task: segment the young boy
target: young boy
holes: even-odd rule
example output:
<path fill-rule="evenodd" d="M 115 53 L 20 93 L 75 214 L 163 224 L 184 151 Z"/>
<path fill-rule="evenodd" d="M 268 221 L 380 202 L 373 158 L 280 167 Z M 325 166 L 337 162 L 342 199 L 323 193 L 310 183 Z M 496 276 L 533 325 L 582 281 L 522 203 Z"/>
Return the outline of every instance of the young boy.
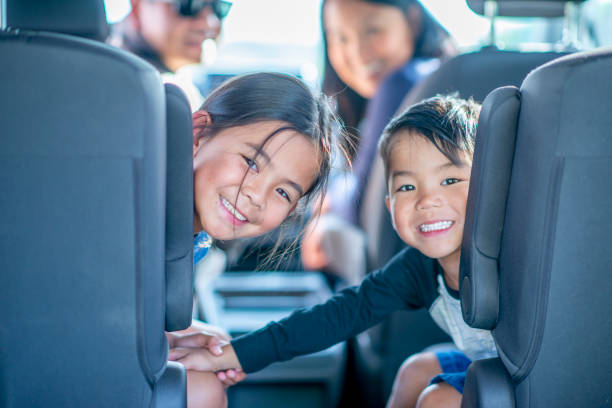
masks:
<path fill-rule="evenodd" d="M 187 347 L 207 344 L 212 351 L 218 344 L 205 336 L 177 339 L 177 348 L 171 350 L 170 358 L 181 362 L 189 369 L 215 371 L 234 368 L 253 373 L 276 361 L 284 361 L 299 355 L 315 352 L 352 337 L 379 322 L 392 312 L 401 309 L 427 308 L 437 324 L 449 334 L 461 352 L 423 353 L 413 357 L 401 368 L 388 406 L 460 406 L 465 371 L 471 360 L 496 356 L 496 350 L 490 332 L 468 327 L 462 318 L 458 293 L 460 253 L 479 105 L 453 96 L 437 96 L 415 105 L 394 119 L 385 129 L 378 148 L 385 164 L 388 193 L 386 200 L 396 232 L 410 247 L 399 253 L 380 270 L 367 274 L 360 286 L 345 289 L 326 302 L 308 309 L 297 310 L 288 317 L 233 340 L 224 347 L 221 355 L 214 355 L 205 349 Z"/>

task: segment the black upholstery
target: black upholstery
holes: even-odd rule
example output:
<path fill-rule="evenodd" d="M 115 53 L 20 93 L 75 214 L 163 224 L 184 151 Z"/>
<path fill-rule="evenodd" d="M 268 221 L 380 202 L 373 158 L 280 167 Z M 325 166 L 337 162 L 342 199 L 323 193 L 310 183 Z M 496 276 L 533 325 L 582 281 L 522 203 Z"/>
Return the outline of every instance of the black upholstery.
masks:
<path fill-rule="evenodd" d="M 0 109 L 1 113 L 0 162 L 0 309 L 4 312 L 0 328 L 0 407 L 80 406 L 155 406 L 155 402 L 172 401 L 184 407 L 186 382 L 182 365 L 167 365 L 167 342 L 163 331 L 168 321 L 188 322 L 182 310 L 171 316 L 166 315 L 165 219 L 166 193 L 166 94 L 157 70 L 137 57 L 101 43 L 64 34 L 21 29 L 13 24 L 11 29 L 0 32 Z M 167 106 L 178 118 L 189 116 L 188 104 L 170 90 L 186 114 Z M 179 139 L 191 141 L 190 125 L 173 131 Z M 73 7 L 68 1 L 53 2 L 69 16 Z M 78 18 L 100 18 L 97 13 Z M 190 151 L 188 173 L 192 174 Z M 186 238 L 191 241 L 192 228 Z M 10 2 L 6 13 L 11 16 Z"/>
<path fill-rule="evenodd" d="M 79 1 L 73 0 L 1 0 L 5 5 L 3 18 L 7 27 L 11 27 L 28 30 L 45 31 L 67 34 L 102 41 L 108 36 L 109 30 L 105 15 L 104 1 L 86 0 Z"/>
<path fill-rule="evenodd" d="M 190 325 L 193 307 L 193 191 L 192 136 L 192 122 L 190 105 L 184 94 L 176 85 L 166 84 L 167 131 L 168 135 L 167 154 L 166 230 L 166 330 L 172 331 L 185 329 Z"/>
<path fill-rule="evenodd" d="M 504 367 L 499 358 L 490 358 L 475 361 L 469 366 L 464 387 L 464 393 L 462 401 L 462 407 L 466 407 L 477 406 L 491 408 L 510 408 L 515 406 L 515 402 L 511 379 Z"/>
<path fill-rule="evenodd" d="M 612 127 L 612 82 L 608 80 L 612 67 L 612 48 L 560 58 L 533 71 L 524 81 L 520 89 L 520 110 L 506 109 L 502 102 L 504 90 L 492 93 L 485 101 L 479 124 L 476 155 L 472 175 L 480 179 L 479 191 L 470 190 L 466 223 L 473 225 L 465 230 L 463 253 L 479 253 L 475 245 L 489 233 L 476 226 L 503 223 L 498 271 L 471 258 L 462 258 L 461 277 L 462 305 L 470 316 L 490 315 L 492 319 L 472 320 L 475 327 L 492 328 L 500 357 L 497 371 L 506 370 L 517 407 L 612 406 L 612 381 L 608 373 L 612 361 L 611 334 L 612 284 L 608 276 L 612 257 L 610 233 L 612 226 L 609 210 L 612 206 L 612 139 L 609 132 Z M 500 181 L 486 175 L 493 160 L 489 157 L 499 138 L 504 145 L 506 131 L 516 127 L 516 133 L 509 184 L 490 186 Z M 501 197 L 498 190 L 508 190 L 505 214 L 495 214 L 478 211 Z M 464 394 L 464 406 L 490 406 L 477 387 Z M 486 291 L 499 292 L 498 303 L 472 294 Z M 476 370 L 467 380 L 486 385 L 488 378 Z M 482 276 L 499 273 L 498 282 Z M 499 304 L 499 311 L 490 309 L 495 302 Z"/>
<path fill-rule="evenodd" d="M 564 16 L 565 12 L 566 1 L 552 0 L 496 0 L 490 3 L 494 3 L 496 16 L 527 17 L 559 17 Z M 487 15 L 486 4 L 488 0 L 467 0 L 468 6 L 475 12 L 482 15 Z M 570 0 L 566 2 L 580 3 L 586 0 Z"/>
<path fill-rule="evenodd" d="M 470 193 L 472 198 L 468 203 L 464 231 L 462 261 L 467 265 L 472 264 L 482 272 L 470 279 L 464 279 L 462 285 L 462 311 L 464 320 L 470 325 L 490 330 L 494 327 L 498 316 L 499 302 L 498 284 L 499 280 L 498 265 L 501 242 L 501 237 L 514 149 L 518 112 L 520 105 L 519 92 L 516 87 L 510 86 L 496 89 L 487 96 L 488 102 L 482 109 L 482 118 L 479 122 L 479 134 L 478 147 L 475 152 L 473 176 L 470 181 Z M 507 120 L 503 126 L 499 126 L 500 118 Z M 478 213 L 478 223 L 471 220 Z"/>

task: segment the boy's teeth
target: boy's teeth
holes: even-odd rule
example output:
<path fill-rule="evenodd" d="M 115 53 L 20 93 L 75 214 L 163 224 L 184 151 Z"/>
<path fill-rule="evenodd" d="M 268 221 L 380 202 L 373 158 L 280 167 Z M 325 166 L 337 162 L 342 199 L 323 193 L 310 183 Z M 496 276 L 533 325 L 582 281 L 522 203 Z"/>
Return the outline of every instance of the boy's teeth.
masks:
<path fill-rule="evenodd" d="M 430 224 L 423 224 L 419 226 L 420 230 L 423 232 L 428 232 L 447 229 L 451 226 L 453 222 L 451 221 L 441 221 Z"/>
<path fill-rule="evenodd" d="M 222 202 L 225 208 L 231 213 L 238 219 L 241 221 L 246 221 L 246 218 L 239 213 L 234 207 L 231 203 L 229 203 L 226 199 L 222 198 Z"/>

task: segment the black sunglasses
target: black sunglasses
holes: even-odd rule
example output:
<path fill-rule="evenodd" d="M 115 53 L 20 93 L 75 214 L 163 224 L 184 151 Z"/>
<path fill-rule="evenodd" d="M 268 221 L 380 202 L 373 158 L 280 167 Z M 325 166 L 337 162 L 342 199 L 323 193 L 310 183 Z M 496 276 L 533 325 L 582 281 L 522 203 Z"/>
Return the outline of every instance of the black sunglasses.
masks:
<path fill-rule="evenodd" d="M 211 7 L 213 12 L 220 21 L 228 15 L 233 3 L 231 1 L 223 0 L 212 0 L 214 1 L 206 0 L 178 0 L 179 12 L 182 16 L 190 17 L 197 16 L 205 7 Z"/>

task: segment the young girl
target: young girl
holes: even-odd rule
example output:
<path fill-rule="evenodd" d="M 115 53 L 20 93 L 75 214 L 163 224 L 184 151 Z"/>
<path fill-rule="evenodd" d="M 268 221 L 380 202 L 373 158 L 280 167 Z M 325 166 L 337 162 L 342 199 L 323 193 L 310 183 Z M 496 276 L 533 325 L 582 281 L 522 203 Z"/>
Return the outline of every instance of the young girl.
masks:
<path fill-rule="evenodd" d="M 384 162 L 388 191 L 386 202 L 396 231 L 409 248 L 400 252 L 380 270 L 368 274 L 360 285 L 343 290 L 323 304 L 307 309 L 299 309 L 286 318 L 233 340 L 215 355 L 202 348 L 190 348 L 201 335 L 194 335 L 187 341 L 179 341 L 169 356 L 191 369 L 212 370 L 239 368 L 252 373 L 274 362 L 317 351 L 349 338 L 379 322 L 396 310 L 426 308 L 438 325 L 452 337 L 458 350 L 422 354 L 414 358 L 405 376 L 398 379 L 388 406 L 460 407 L 465 372 L 471 360 L 497 356 L 495 345 L 490 331 L 471 328 L 463 321 L 459 298 L 459 263 L 479 104 L 453 97 L 435 97 L 413 106 L 388 124 L 381 141 L 380 152 Z"/>
<path fill-rule="evenodd" d="M 271 73 L 257 73 L 232 78 L 209 95 L 203 105 L 193 116 L 194 205 L 195 263 L 203 256 L 212 239 L 225 240 L 258 236 L 276 228 L 295 212 L 298 205 L 307 202 L 326 186 L 332 156 L 331 117 L 325 99 L 315 95 L 299 80 L 287 75 Z M 222 406 L 226 404 L 223 386 L 212 373 L 188 371 L 188 406 Z M 219 377 L 229 384 L 244 377 L 241 372 L 231 370 Z M 205 330 L 208 334 L 216 328 L 206 327 L 196 322 L 188 331 Z M 181 334 L 167 334 L 171 348 Z M 227 336 L 218 334 L 217 338 L 225 340 Z"/>

